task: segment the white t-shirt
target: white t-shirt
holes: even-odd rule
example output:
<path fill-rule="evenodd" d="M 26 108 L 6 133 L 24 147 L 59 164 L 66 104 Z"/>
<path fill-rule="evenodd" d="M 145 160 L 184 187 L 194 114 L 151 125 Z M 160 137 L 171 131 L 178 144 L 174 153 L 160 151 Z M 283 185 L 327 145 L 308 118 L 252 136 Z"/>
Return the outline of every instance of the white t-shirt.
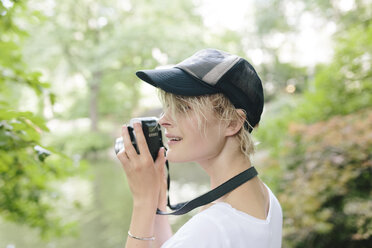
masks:
<path fill-rule="evenodd" d="M 231 207 L 228 203 L 220 202 L 216 203 L 207 209 L 197 214 L 186 223 L 167 241 L 163 244 L 162 248 L 280 248 L 282 237 L 282 210 L 277 198 L 266 185 L 270 196 L 270 204 L 268 214 L 266 220 L 259 219 Z"/>

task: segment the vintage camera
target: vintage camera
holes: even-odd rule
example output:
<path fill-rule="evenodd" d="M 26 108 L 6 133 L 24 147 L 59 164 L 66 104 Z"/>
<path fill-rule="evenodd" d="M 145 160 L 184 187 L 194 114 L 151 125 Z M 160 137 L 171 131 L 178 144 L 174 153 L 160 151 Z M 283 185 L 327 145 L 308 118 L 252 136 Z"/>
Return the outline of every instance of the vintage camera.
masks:
<path fill-rule="evenodd" d="M 131 119 L 129 124 L 128 129 L 132 144 L 136 150 L 139 155 L 139 150 L 137 144 L 134 130 L 132 125 L 136 122 L 141 122 L 144 135 L 150 152 L 154 161 L 155 161 L 159 150 L 163 145 L 162 138 L 162 134 L 160 126 L 156 117 L 144 117 L 140 118 L 135 118 Z M 115 153 L 118 154 L 124 147 L 123 138 L 121 137 L 116 139 L 115 144 Z"/>

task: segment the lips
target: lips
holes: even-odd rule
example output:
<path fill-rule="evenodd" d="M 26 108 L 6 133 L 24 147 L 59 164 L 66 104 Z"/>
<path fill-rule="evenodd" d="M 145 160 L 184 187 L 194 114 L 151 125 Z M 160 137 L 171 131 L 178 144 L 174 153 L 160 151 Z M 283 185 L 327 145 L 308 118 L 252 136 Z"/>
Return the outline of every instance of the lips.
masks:
<path fill-rule="evenodd" d="M 169 134 L 164 135 L 168 138 L 168 143 L 169 145 L 177 143 L 181 141 L 182 139 L 181 137 L 170 134 Z"/>

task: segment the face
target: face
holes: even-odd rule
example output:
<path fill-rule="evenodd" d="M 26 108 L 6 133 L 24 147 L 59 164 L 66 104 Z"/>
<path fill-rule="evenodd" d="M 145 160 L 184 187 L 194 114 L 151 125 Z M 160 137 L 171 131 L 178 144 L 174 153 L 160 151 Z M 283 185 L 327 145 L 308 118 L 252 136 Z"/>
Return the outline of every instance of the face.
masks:
<path fill-rule="evenodd" d="M 203 127 L 199 131 L 196 115 L 191 109 L 189 114 L 178 114 L 176 118 L 172 117 L 168 111 L 163 114 L 158 123 L 165 129 L 165 135 L 167 138 L 167 143 L 168 147 L 167 156 L 168 161 L 173 162 L 189 162 L 193 161 L 200 162 L 216 157 L 221 151 L 226 140 L 223 126 L 220 122 L 214 115 L 211 110 L 205 114 L 207 119 L 204 129 Z"/>

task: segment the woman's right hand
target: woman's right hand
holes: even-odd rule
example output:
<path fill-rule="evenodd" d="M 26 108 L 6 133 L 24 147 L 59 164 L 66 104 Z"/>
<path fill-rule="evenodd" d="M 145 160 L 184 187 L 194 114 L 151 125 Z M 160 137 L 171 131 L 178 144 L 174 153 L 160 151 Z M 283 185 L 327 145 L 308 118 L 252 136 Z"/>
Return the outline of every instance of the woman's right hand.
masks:
<path fill-rule="evenodd" d="M 138 154 L 132 144 L 127 127 L 128 126 L 122 126 L 122 135 L 124 143 L 124 150 L 118 153 L 117 156 L 121 162 L 127 177 L 128 183 L 133 196 L 134 204 L 149 204 L 155 208 L 158 206 L 160 195 L 163 200 L 163 194 L 161 190 L 163 187 L 165 157 L 164 152 L 164 148 L 160 148 L 156 161 L 154 162 L 148 148 L 144 134 L 140 123 L 133 123 L 137 144 L 140 154 Z"/>

